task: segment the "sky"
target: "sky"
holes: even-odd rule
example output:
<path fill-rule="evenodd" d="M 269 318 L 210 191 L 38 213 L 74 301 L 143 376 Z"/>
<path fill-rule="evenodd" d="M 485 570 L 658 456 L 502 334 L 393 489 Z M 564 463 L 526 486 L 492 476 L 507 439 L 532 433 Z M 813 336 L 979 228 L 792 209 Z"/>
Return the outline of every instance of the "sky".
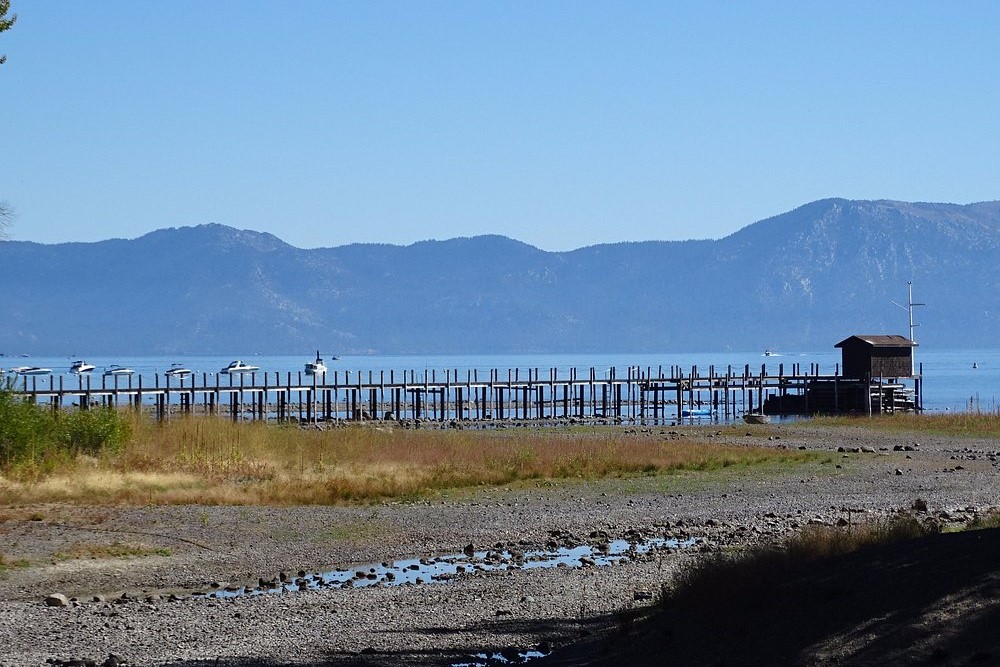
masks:
<path fill-rule="evenodd" d="M 787 2 L 315 0 L 261 1 L 11 0 L 17 23 L 0 37 L 0 70 L 0 196 L 17 214 L 6 235 L 13 240 L 55 243 L 137 237 L 160 228 L 215 223 L 268 232 L 301 249 L 363 242 L 407 244 L 422 240 L 500 234 L 552 251 L 626 241 L 721 238 L 757 221 L 826 197 L 967 203 L 1000 198 L 1000 3 L 990 1 Z"/>

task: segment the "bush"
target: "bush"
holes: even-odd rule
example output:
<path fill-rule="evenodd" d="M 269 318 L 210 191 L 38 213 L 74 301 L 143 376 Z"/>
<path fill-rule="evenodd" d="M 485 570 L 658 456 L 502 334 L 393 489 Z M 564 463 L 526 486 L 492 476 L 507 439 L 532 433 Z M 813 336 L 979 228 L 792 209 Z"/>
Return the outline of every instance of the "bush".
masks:
<path fill-rule="evenodd" d="M 58 438 L 61 444 L 74 454 L 86 454 L 95 456 L 105 451 L 118 452 L 131 434 L 130 424 L 111 408 L 102 408 L 61 414 L 58 418 Z"/>
<path fill-rule="evenodd" d="M 0 467 L 40 460 L 44 455 L 46 450 L 51 444 L 54 431 L 55 416 L 49 411 L 43 409 L 36 405 L 20 400 L 10 389 L 0 389 Z"/>
<path fill-rule="evenodd" d="M 0 470 L 18 466 L 35 466 L 47 460 L 52 461 L 80 454 L 97 455 L 106 452 L 117 452 L 131 434 L 130 423 L 112 409 L 101 409 L 72 412 L 56 412 L 49 407 L 22 400 L 9 386 L 0 388 Z"/>

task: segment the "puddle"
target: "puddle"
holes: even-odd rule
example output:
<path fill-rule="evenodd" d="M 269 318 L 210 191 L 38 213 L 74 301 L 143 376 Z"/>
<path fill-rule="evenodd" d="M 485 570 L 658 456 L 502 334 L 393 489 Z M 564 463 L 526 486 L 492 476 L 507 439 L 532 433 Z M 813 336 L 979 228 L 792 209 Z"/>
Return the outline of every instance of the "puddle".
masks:
<path fill-rule="evenodd" d="M 484 572 L 525 569 L 564 567 L 572 568 L 607 566 L 631 560 L 648 553 L 692 546 L 698 542 L 698 537 L 681 541 L 671 538 L 647 538 L 640 541 L 619 539 L 597 545 L 587 544 L 571 547 L 560 547 L 549 550 L 484 550 L 433 557 L 398 560 L 390 563 L 371 564 L 319 573 L 300 572 L 298 576 L 259 581 L 257 586 L 228 587 L 195 595 L 214 599 L 330 588 L 355 588 L 371 586 L 395 586 L 445 582 L 459 576 Z"/>
<path fill-rule="evenodd" d="M 526 651 L 513 651 L 501 653 L 497 652 L 489 654 L 485 653 L 472 654 L 472 662 L 464 662 L 454 663 L 449 667 L 492 667 L 496 665 L 522 664 L 538 658 L 546 657 L 549 653 L 536 650 L 530 650 Z"/>

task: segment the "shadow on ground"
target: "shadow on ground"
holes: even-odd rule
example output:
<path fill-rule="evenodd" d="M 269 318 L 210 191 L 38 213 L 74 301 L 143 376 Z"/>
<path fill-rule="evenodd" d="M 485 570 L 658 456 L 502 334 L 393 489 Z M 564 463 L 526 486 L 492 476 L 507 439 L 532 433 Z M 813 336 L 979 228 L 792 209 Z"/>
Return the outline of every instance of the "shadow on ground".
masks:
<path fill-rule="evenodd" d="M 444 649 L 426 648 L 436 643 L 456 646 L 455 636 L 468 635 L 470 641 L 485 634 L 524 635 L 527 649 L 541 636 L 559 638 L 560 645 L 550 656 L 529 661 L 532 667 L 594 666 L 747 667 L 800 666 L 804 667 L 925 665 L 936 667 L 967 665 L 1000 665 L 1000 528 L 939 535 L 887 545 L 766 576 L 751 576 L 729 588 L 709 585 L 683 600 L 670 601 L 645 611 L 565 620 L 501 619 L 459 629 L 445 627 L 423 628 L 420 647 L 391 654 L 370 649 L 360 653 L 330 655 L 311 666 L 471 665 L 475 653 L 502 653 L 501 649 L 479 646 Z M 281 667 L 283 663 L 249 657 L 177 663 L 176 667 Z M 489 665 L 513 664 L 497 660 Z"/>
<path fill-rule="evenodd" d="M 698 595 L 673 604 L 669 601 L 643 619 L 638 619 L 629 632 L 607 633 L 596 639 L 572 646 L 536 663 L 538 667 L 574 665 L 643 667 L 649 665 L 740 667 L 787 665 L 818 667 L 829 665 L 875 666 L 908 665 L 1000 665 L 1000 529 L 937 535 L 883 546 L 737 584 L 726 591 L 709 585 Z"/>

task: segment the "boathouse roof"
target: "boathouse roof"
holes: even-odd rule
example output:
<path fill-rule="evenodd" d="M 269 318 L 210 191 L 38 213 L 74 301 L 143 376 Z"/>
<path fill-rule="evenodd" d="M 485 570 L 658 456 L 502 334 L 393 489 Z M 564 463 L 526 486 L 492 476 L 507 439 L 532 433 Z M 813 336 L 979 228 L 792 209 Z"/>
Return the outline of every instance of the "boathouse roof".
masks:
<path fill-rule="evenodd" d="M 840 348 L 862 342 L 874 347 L 915 347 L 919 345 L 902 335 L 853 335 L 836 344 L 835 347 Z"/>

